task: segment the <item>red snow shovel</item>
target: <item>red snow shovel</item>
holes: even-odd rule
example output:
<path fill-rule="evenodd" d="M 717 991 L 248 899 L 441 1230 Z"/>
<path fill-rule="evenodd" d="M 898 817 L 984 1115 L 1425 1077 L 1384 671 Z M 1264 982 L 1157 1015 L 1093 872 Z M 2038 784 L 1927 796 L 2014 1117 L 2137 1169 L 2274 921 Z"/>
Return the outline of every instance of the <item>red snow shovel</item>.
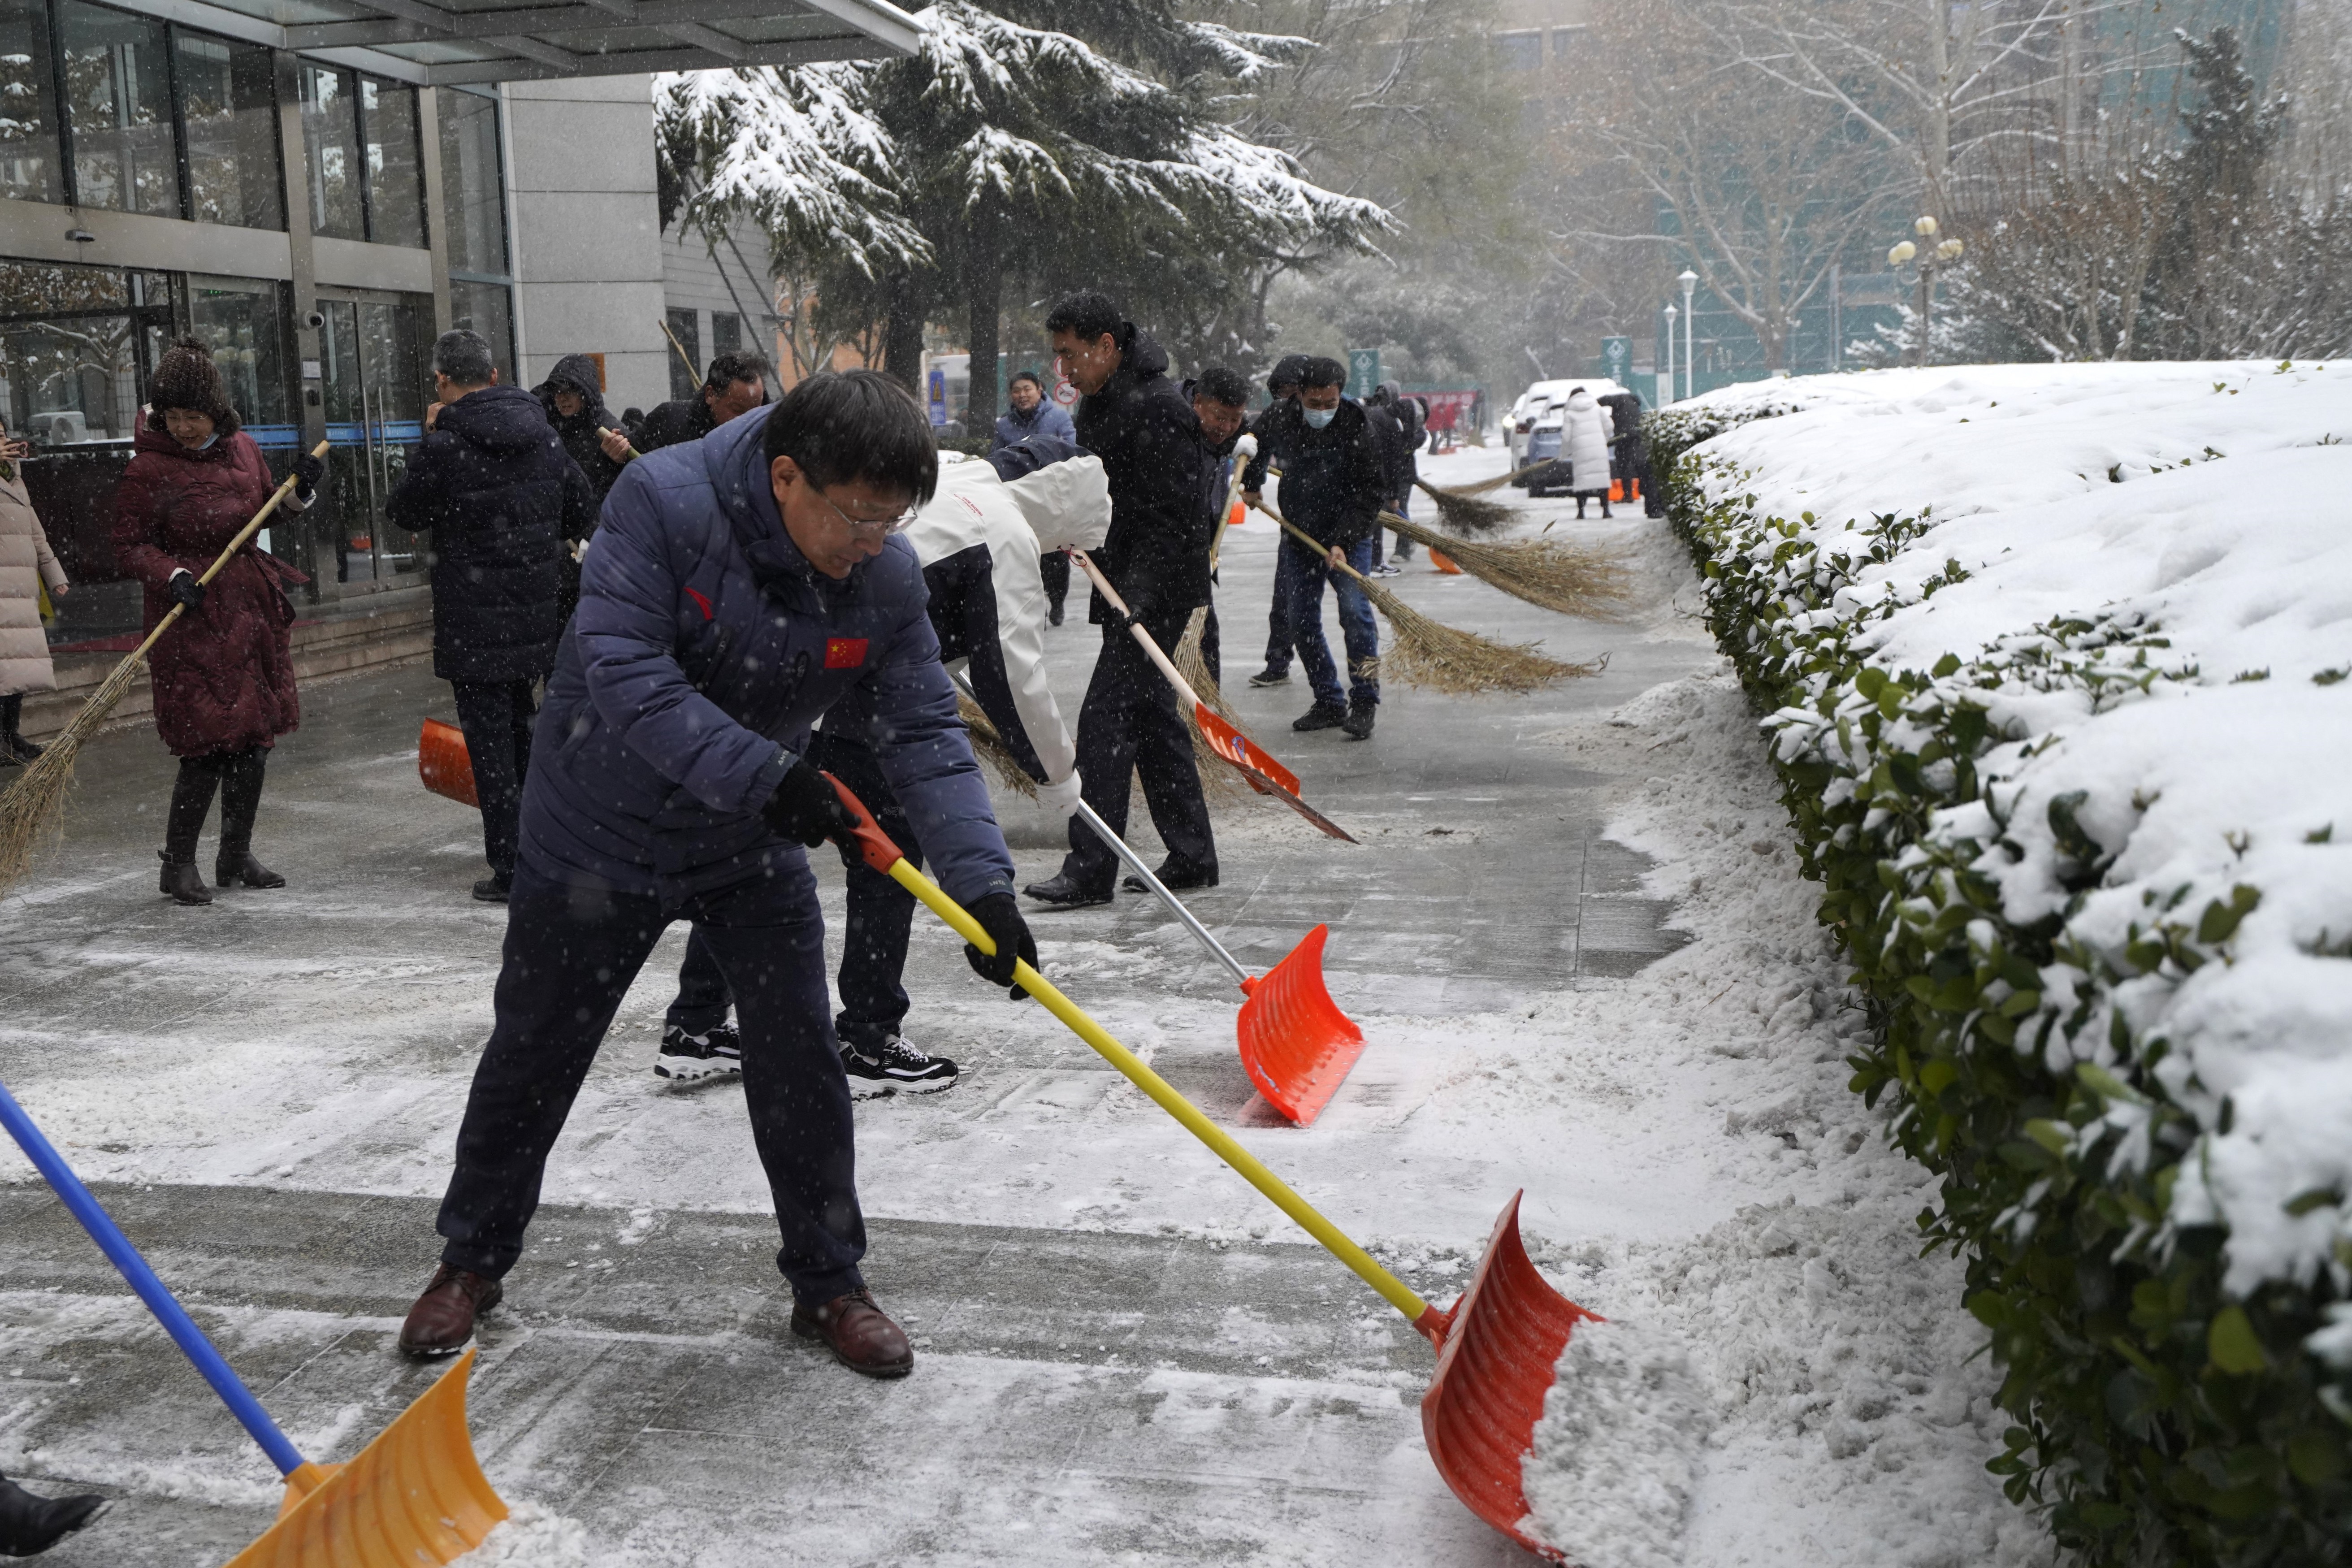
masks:
<path fill-rule="evenodd" d="M 462 730 L 429 717 L 423 721 L 418 752 L 418 770 L 421 782 L 431 792 L 468 806 L 478 808 L 479 804 L 467 746 Z"/>
<path fill-rule="evenodd" d="M 1219 756 L 1237 769 L 1254 790 L 1290 807 L 1328 836 L 1355 844 L 1353 837 L 1301 799 L 1299 778 L 1205 703 L 1140 625 L 1129 620 L 1129 628 L 1150 658 L 1173 686 L 1180 699 L 1192 704 L 1195 721 Z M 1096 589 L 1125 619 L 1133 613 L 1085 552 L 1072 547 L 1066 552 L 1087 574 Z"/>
<path fill-rule="evenodd" d="M 1506 1205 L 1467 1291 L 1449 1310 L 1432 1306 L 1381 1265 L 1025 962 L 1015 962 L 1015 982 L 1412 1322 L 1438 1351 L 1436 1372 L 1423 1402 L 1423 1434 L 1441 1476 L 1475 1514 L 1517 1542 L 1556 1562 L 1565 1556 L 1521 1532 L 1527 1512 L 1520 1471 L 1559 1356 L 1577 1321 L 1597 1318 L 1556 1292 L 1528 1258 L 1517 1230 L 1518 1194 Z M 856 821 L 855 847 L 871 868 L 890 877 L 974 946 L 993 955 L 996 943 L 971 915 L 907 861 L 855 794 L 827 775 Z"/>

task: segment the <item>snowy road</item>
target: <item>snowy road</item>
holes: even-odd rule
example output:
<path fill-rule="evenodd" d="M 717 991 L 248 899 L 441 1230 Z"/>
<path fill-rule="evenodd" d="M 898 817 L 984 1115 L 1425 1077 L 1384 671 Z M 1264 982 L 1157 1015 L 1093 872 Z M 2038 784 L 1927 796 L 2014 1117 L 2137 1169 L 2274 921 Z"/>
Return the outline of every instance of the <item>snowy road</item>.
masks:
<path fill-rule="evenodd" d="M 1349 1084 L 1309 1132 L 1276 1124 L 1234 1059 L 1229 984 L 1146 900 L 1036 921 L 1048 973 L 1429 1296 L 1450 1295 L 1510 1191 L 1525 1186 L 1530 1247 L 1579 1300 L 1684 1338 L 1712 1403 L 1681 1556 L 1693 1564 L 2024 1562 L 2038 1538 L 1980 1472 L 2000 1424 L 1950 1265 L 1912 1258 L 1921 1183 L 1843 1088 L 1845 1039 L 1863 1026 L 1811 919 L 1748 715 L 1687 610 L 1687 575 L 1656 522 L 1559 524 L 1636 549 L 1643 599 L 1631 625 L 1567 621 L 1417 563 L 1391 586 L 1455 625 L 1612 660 L 1605 676 L 1528 699 L 1461 702 L 1391 687 L 1373 742 L 1289 734 L 1304 689 L 1248 690 L 1273 553 L 1262 523 L 1230 537 L 1221 599 L 1235 705 L 1362 847 L 1322 841 L 1278 809 L 1243 804 L 1219 814 L 1224 882 L 1194 907 L 1255 968 L 1328 920 L 1332 991 L 1371 1040 Z M 1421 1453 L 1415 1406 L 1428 1356 L 1398 1319 L 1035 1008 L 1009 1006 L 971 980 L 950 937 L 918 924 L 909 1034 L 969 1068 L 949 1095 L 859 1109 L 872 1281 L 921 1347 L 914 1378 L 879 1386 L 841 1373 L 790 1338 L 757 1166 L 734 1089 L 667 1090 L 647 1070 L 677 935 L 637 984 L 550 1167 L 550 1205 L 485 1338 L 474 1415 L 483 1460 L 501 1491 L 582 1521 L 594 1563 L 1360 1563 L 1374 1552 L 1463 1566 L 1525 1560 L 1459 1508 Z M 292 1431 L 325 1458 L 343 1456 L 422 1385 L 387 1349 L 397 1317 L 432 1262 L 431 1209 L 488 1011 L 500 917 L 464 896 L 479 866 L 477 819 L 415 784 L 416 719 L 446 710 L 446 689 L 415 668 L 317 686 L 273 767 L 261 850 L 294 886 L 184 911 L 154 897 L 152 856 L 169 765 L 144 728 L 104 739 L 87 755 L 65 853 L 0 912 L 0 1074 L 123 1213 Z M 115 1490 L 122 1506 L 60 1564 L 218 1563 L 268 1519 L 270 1476 L 10 1152 L 1 1164 L 0 1470 Z M 1097 642 L 1077 598 L 1054 642 L 1058 692 L 1073 712 Z M 1058 834 L 1016 802 L 1006 816 L 1024 880 L 1058 859 Z M 1466 453 L 1451 477 L 1491 472 L 1500 457 Z"/>

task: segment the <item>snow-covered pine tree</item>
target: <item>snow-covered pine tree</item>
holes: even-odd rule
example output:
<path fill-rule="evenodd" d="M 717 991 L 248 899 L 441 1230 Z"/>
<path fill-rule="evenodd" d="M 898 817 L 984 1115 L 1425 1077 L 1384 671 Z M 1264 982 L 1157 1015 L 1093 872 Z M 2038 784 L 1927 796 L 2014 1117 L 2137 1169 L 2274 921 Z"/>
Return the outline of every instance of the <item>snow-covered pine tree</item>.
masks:
<path fill-rule="evenodd" d="M 711 230 L 748 215 L 766 228 L 780 264 L 814 279 L 825 310 L 887 320 L 884 367 L 911 382 L 924 320 L 942 306 L 965 315 L 971 353 L 970 428 L 992 423 L 1005 279 L 1089 280 L 1165 302 L 1172 291 L 1229 289 L 1245 261 L 1361 247 L 1392 221 L 1381 206 L 1318 187 L 1286 153 L 1243 140 L 1215 117 L 1217 87 L 1279 68 L 1298 43 L 1177 18 L 1163 0 L 1011 0 L 1032 26 L 959 0 L 945 0 L 917 14 L 926 32 L 918 56 L 878 65 L 746 68 L 665 77 L 656 100 L 665 153 L 685 175 L 687 216 Z"/>

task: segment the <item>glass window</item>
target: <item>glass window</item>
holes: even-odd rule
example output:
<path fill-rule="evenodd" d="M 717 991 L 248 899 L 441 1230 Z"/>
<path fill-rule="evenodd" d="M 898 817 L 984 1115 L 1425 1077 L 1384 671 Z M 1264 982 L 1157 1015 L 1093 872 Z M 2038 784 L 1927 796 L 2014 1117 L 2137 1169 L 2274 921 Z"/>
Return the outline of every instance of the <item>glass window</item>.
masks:
<path fill-rule="evenodd" d="M 1542 35 L 1538 30 L 1500 33 L 1494 36 L 1501 68 L 1515 71 L 1536 70 L 1542 65 Z"/>
<path fill-rule="evenodd" d="M 64 58 L 77 194 L 82 205 L 178 217 L 181 212 L 163 23 L 68 0 L 58 7 Z"/>
<path fill-rule="evenodd" d="M 438 95 L 445 221 L 449 250 L 448 264 L 453 272 L 500 276 L 509 271 L 497 100 L 489 96 L 444 89 Z"/>
<path fill-rule="evenodd" d="M 12 430 L 40 446 L 66 446 L 131 438 L 148 371 L 160 355 L 172 319 L 169 282 L 163 275 L 79 266 L 0 262 L 0 361 Z"/>
<path fill-rule="evenodd" d="M 311 232 L 327 237 L 358 240 L 365 237 L 362 204 L 362 166 L 358 132 L 356 96 L 352 73 L 305 62 L 299 67 L 300 114 L 308 168 Z"/>
<path fill-rule="evenodd" d="M 0 0 L 0 196 L 58 203 L 64 199 L 53 77 L 54 67 L 46 0 Z"/>
<path fill-rule="evenodd" d="M 363 77 L 360 80 L 362 127 L 365 134 L 369 237 L 376 243 L 423 247 L 426 244 L 415 91 L 413 88 Z"/>
<path fill-rule="evenodd" d="M 1555 64 L 1568 63 L 1576 58 L 1582 27 L 1559 27 L 1553 29 L 1551 35 L 1552 59 Z"/>
<path fill-rule="evenodd" d="M 714 356 L 737 353 L 742 348 L 742 319 L 738 313 L 712 311 L 712 348 Z"/>
<path fill-rule="evenodd" d="M 666 312 L 668 331 L 673 342 L 669 363 L 670 392 L 673 400 L 693 397 L 700 387 L 701 373 L 697 367 L 702 365 L 697 314 L 693 309 L 670 308 Z"/>
<path fill-rule="evenodd" d="M 186 281 L 189 318 L 193 334 L 205 343 L 226 381 L 231 403 L 255 440 L 265 447 L 294 446 L 297 437 L 295 416 L 288 394 L 280 286 L 272 281 L 190 275 Z"/>
<path fill-rule="evenodd" d="M 191 217 L 202 221 L 259 228 L 283 227 L 272 55 L 268 49 L 181 32 L 175 35 L 176 67 L 187 145 Z"/>
<path fill-rule="evenodd" d="M 515 384 L 510 289 L 504 284 L 452 279 L 451 286 L 452 326 L 475 331 L 488 341 L 502 383 Z"/>

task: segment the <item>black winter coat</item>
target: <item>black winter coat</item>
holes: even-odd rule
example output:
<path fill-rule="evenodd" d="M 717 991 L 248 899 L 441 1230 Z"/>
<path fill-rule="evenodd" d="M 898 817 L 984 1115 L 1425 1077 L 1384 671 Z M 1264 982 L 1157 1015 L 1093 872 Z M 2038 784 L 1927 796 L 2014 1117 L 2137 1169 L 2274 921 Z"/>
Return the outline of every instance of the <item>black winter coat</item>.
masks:
<path fill-rule="evenodd" d="M 605 428 L 620 429 L 622 423 L 604 404 L 593 361 L 584 353 L 562 356 L 534 393 L 564 448 L 590 482 L 594 500 L 599 509 L 623 467 L 604 453 L 599 434 Z M 553 394 L 559 390 L 573 391 L 586 400 L 579 414 L 567 418 L 556 408 Z"/>
<path fill-rule="evenodd" d="M 1306 426 L 1302 416 L 1298 432 L 1288 443 L 1276 506 L 1286 519 L 1325 545 L 1347 546 L 1370 537 L 1378 528 L 1378 513 L 1390 499 L 1381 450 L 1363 406 L 1343 397 L 1330 424 L 1319 431 Z"/>
<path fill-rule="evenodd" d="M 1411 433 L 1396 406 L 1367 405 L 1363 410 L 1379 455 L 1387 504 L 1407 496 L 1411 489 L 1414 472 Z"/>
<path fill-rule="evenodd" d="M 1301 417 L 1301 406 L 1295 398 L 1286 398 L 1269 405 L 1246 427 L 1258 437 L 1258 451 L 1246 466 L 1244 474 L 1244 489 L 1262 490 L 1269 465 L 1283 460 L 1290 445 L 1305 428 Z"/>
<path fill-rule="evenodd" d="M 1165 616 L 1210 603 L 1209 521 L 1199 504 L 1204 456 L 1196 416 L 1177 384 L 1167 376 L 1168 357 L 1156 342 L 1130 323 L 1121 324 L 1122 363 L 1099 393 L 1081 398 L 1073 416 L 1079 445 L 1104 464 L 1113 513 L 1108 534 L 1092 558 L 1138 616 Z M 1090 601 L 1089 620 L 1105 625 L 1115 617 L 1108 600 L 1097 594 Z"/>
<path fill-rule="evenodd" d="M 641 453 L 648 453 L 665 447 L 699 440 L 709 436 L 717 426 L 714 412 L 699 391 L 688 397 L 663 403 L 649 412 L 642 422 L 634 443 Z"/>
<path fill-rule="evenodd" d="M 532 679 L 550 672 L 561 630 L 562 539 L 584 537 L 593 526 L 596 509 L 589 481 L 566 452 L 530 392 L 495 384 L 441 407 L 436 424 L 410 457 L 407 474 L 386 504 L 394 523 L 430 537 L 436 676 L 453 681 L 502 682 Z"/>

